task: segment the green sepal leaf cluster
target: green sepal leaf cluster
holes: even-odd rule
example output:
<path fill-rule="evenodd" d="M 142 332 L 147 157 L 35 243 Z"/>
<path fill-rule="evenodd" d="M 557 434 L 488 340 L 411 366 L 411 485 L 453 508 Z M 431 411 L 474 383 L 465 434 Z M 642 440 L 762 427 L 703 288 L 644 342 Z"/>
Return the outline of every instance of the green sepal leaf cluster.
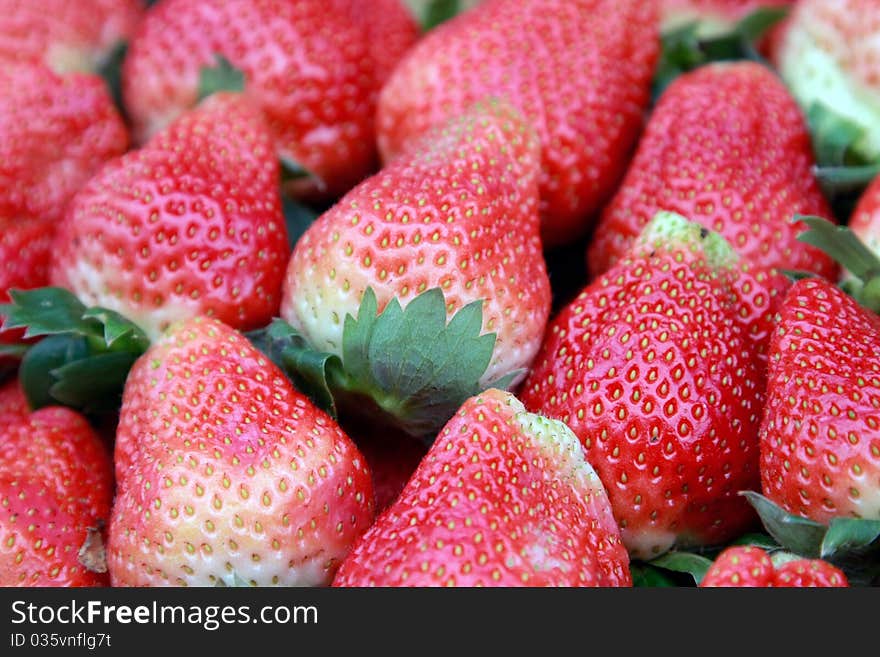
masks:
<path fill-rule="evenodd" d="M 367 288 L 356 317 L 347 314 L 344 324 L 341 356 L 314 351 L 300 333 L 284 321 L 276 320 L 267 328 L 249 335 L 252 341 L 290 376 L 296 386 L 319 406 L 335 416 L 341 408 L 354 415 L 385 422 L 429 443 L 465 400 L 488 387 L 508 388 L 520 372 L 513 372 L 484 387 L 479 383 L 491 360 L 496 340 L 495 334 L 482 334 L 482 302 L 476 301 L 459 310 L 447 323 L 446 302 L 440 288 L 426 290 L 404 308 L 393 298 L 380 314 L 375 293 Z"/>
<path fill-rule="evenodd" d="M 815 559 L 821 558 L 838 567 L 845 572 L 851 584 L 862 585 L 880 582 L 880 520 L 845 517 L 834 518 L 826 525 L 787 512 L 770 500 L 756 492 L 744 490 L 742 493 L 757 511 L 766 530 L 782 548 L 801 557 Z"/>
<path fill-rule="evenodd" d="M 211 66 L 204 66 L 200 69 L 197 98 L 200 101 L 215 93 L 223 91 L 240 93 L 245 90 L 246 79 L 244 73 L 233 65 L 227 58 L 219 54 L 215 54 L 215 64 Z"/>
<path fill-rule="evenodd" d="M 10 290 L 11 303 L 0 305 L 0 316 L 5 316 L 3 329 L 24 329 L 24 338 L 44 338 L 32 345 L 16 345 L 23 354 L 19 370 L 19 378 L 29 404 L 35 409 L 50 405 L 64 405 L 88 414 L 112 411 L 118 408 L 127 374 L 135 361 L 149 346 L 149 339 L 139 327 L 115 311 L 99 307 L 88 308 L 66 289 L 55 287 L 46 287 L 23 291 Z"/>
<path fill-rule="evenodd" d="M 463 10 L 461 0 L 431 0 L 428 4 L 421 19 L 422 30 L 426 32 L 453 18 Z"/>
<path fill-rule="evenodd" d="M 655 73 L 653 84 L 653 95 L 656 100 L 672 81 L 680 75 L 712 62 L 742 60 L 758 61 L 764 63 L 764 59 L 757 50 L 755 44 L 768 30 L 781 21 L 788 13 L 787 8 L 775 7 L 764 7 L 756 10 L 743 18 L 727 32 L 708 36 L 700 36 L 700 22 L 690 22 L 667 32 L 661 36 L 662 45 L 660 58 Z"/>
<path fill-rule="evenodd" d="M 655 568 L 689 575 L 693 580 L 694 584 L 699 585 L 712 564 L 712 560 L 703 555 L 691 552 L 681 551 L 670 551 L 650 561 L 649 564 Z"/>
<path fill-rule="evenodd" d="M 803 222 L 808 229 L 797 236 L 800 242 L 811 245 L 823 251 L 848 271 L 849 277 L 841 287 L 863 305 L 874 312 L 880 312 L 880 257 L 869 248 L 846 226 L 838 225 L 818 216 L 796 215 L 793 220 Z"/>

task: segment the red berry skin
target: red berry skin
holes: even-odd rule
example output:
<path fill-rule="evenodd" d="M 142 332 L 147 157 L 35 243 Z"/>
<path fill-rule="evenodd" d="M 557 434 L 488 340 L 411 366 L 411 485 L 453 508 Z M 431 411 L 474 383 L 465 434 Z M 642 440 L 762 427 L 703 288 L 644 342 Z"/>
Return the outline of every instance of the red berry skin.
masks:
<path fill-rule="evenodd" d="M 631 586 L 630 564 L 600 481 L 585 459 L 576 439 L 564 425 L 527 412 L 511 393 L 490 389 L 467 401 L 445 427 L 399 497 L 359 540 L 337 574 L 333 586 Z"/>
<path fill-rule="evenodd" d="M 0 586 L 102 586 L 108 583 L 105 569 L 91 570 L 81 561 L 80 550 L 97 535 L 109 518 L 113 491 L 112 463 L 102 441 L 83 417 L 67 408 L 49 407 L 14 419 L 0 412 L 5 424 L 0 430 Z"/>
<path fill-rule="evenodd" d="M 0 67 L 0 217 L 7 221 L 41 218 L 59 222 L 70 198 L 108 160 L 122 154 L 128 146 L 127 130 L 117 111 L 102 79 L 96 76 L 83 74 L 58 75 L 42 65 L 13 65 Z"/>
<path fill-rule="evenodd" d="M 587 253 L 589 270 L 595 276 L 606 271 L 623 256 L 643 228 L 659 210 L 675 211 L 722 235 L 744 258 L 761 267 L 810 271 L 832 279 L 839 269 L 827 255 L 796 240 L 804 225 L 790 221 L 796 213 L 833 218 L 813 172 L 815 163 L 806 122 L 792 96 L 768 68 L 752 62 L 710 64 L 676 79 L 664 92 L 652 114 L 621 187 L 604 210 Z"/>
<path fill-rule="evenodd" d="M 739 272 L 727 244 L 727 261 L 714 262 L 697 246 L 684 243 L 638 249 L 591 283 L 551 323 L 535 363 L 519 394 L 528 409 L 566 422 L 584 444 L 587 458 L 603 480 L 630 554 L 646 560 L 675 546 L 722 544 L 747 530 L 755 521 L 754 513 L 738 491 L 758 489 L 758 427 L 763 399 L 764 375 L 758 346 L 749 336 L 753 329 L 743 324 L 735 286 Z"/>
<path fill-rule="evenodd" d="M 143 15 L 143 3 L 138 0 L 0 0 L 0 63 L 41 63 L 60 73 L 68 73 L 72 71 L 93 72 L 109 57 L 116 45 L 129 37 Z"/>
<path fill-rule="evenodd" d="M 0 427 L 15 423 L 17 421 L 27 417 L 30 411 L 26 398 L 17 378 L 13 378 L 0 385 Z"/>
<path fill-rule="evenodd" d="M 700 587 L 704 588 L 727 587 L 772 587 L 775 577 L 774 566 L 769 556 L 763 549 L 753 546 L 736 546 L 727 548 L 721 552 L 715 560 L 700 583 Z"/>
<path fill-rule="evenodd" d="M 245 330 L 265 325 L 278 312 L 283 275 L 289 252 L 278 187 L 279 167 L 272 150 L 271 137 L 260 113 L 245 99 L 235 94 L 216 94 L 164 130 L 141 149 L 130 152 L 104 167 L 72 200 L 53 246 L 50 281 L 73 291 L 87 305 L 98 305 L 115 310 L 139 324 L 153 340 L 173 322 L 201 314 L 213 315 L 233 327 Z"/>
<path fill-rule="evenodd" d="M 775 567 L 769 555 L 762 549 L 754 546 L 735 546 L 727 548 L 721 552 L 707 572 L 700 584 L 700 588 L 733 587 L 848 587 L 848 580 L 843 572 L 829 563 L 819 559 L 805 559 L 795 558 Z"/>
<path fill-rule="evenodd" d="M 196 103 L 200 68 L 214 63 L 217 53 L 246 74 L 246 93 L 265 114 L 279 155 L 300 165 L 315 176 L 301 193 L 334 198 L 348 190 L 374 169 L 377 159 L 374 119 L 378 90 L 391 65 L 409 45 L 405 31 L 413 27 L 403 5 L 373 0 L 309 0 L 167 0 L 152 8 L 131 42 L 123 71 L 124 102 L 132 117 L 136 139 L 142 142 Z M 371 40 L 371 36 L 388 38 L 385 44 Z"/>
<path fill-rule="evenodd" d="M 407 150 L 377 174 L 361 183 L 309 227 L 294 249 L 287 268 L 281 314 L 318 349 L 341 354 L 345 315 L 356 317 L 367 286 L 374 289 L 380 312 L 395 296 L 403 307 L 427 289 L 442 288 L 449 318 L 472 301 L 483 300 L 483 331 L 496 333 L 495 352 L 481 381 L 486 385 L 511 372 L 528 367 L 539 346 L 550 312 L 551 292 L 539 234 L 538 199 L 538 143 L 521 114 L 503 102 L 479 105 L 409 145 Z"/>
<path fill-rule="evenodd" d="M 172 327 L 136 362 L 126 382 L 115 447 L 117 494 L 109 527 L 108 566 L 113 586 L 209 586 L 236 577 L 257 586 L 319 585 L 329 583 L 356 536 L 365 531 L 374 518 L 374 501 L 370 475 L 362 455 L 336 423 L 293 388 L 285 376 L 239 333 L 217 321 L 198 317 Z"/>
<path fill-rule="evenodd" d="M 880 519 L 880 324 L 880 320 L 831 283 L 816 278 L 795 282 L 783 301 L 778 326 L 771 343 L 767 395 L 760 432 L 762 489 L 765 496 L 790 513 L 810 518 L 824 524 L 837 516 Z"/>
<path fill-rule="evenodd" d="M 594 214 L 608 197 L 624 171 L 632 147 L 640 131 L 650 97 L 650 83 L 659 53 L 658 17 L 655 2 L 595 0 L 488 0 L 431 31 L 409 51 L 383 88 L 379 99 L 378 120 L 379 149 L 386 162 L 396 156 L 410 140 L 456 115 L 485 97 L 503 97 L 530 119 L 541 140 L 542 170 L 540 188 L 543 239 L 548 246 L 570 242 L 589 230 Z"/>

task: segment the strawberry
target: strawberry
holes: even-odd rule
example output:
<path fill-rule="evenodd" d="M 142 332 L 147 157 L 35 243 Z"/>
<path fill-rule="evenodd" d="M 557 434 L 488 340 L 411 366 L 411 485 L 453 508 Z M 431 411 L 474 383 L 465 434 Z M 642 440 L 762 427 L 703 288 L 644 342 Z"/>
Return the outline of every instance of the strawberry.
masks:
<path fill-rule="evenodd" d="M 585 457 L 575 435 L 562 423 L 529 413 L 513 395 L 493 388 L 468 400 L 446 426 L 397 500 L 356 543 L 337 573 L 333 586 L 630 586 L 629 559 L 601 483 Z"/>
<path fill-rule="evenodd" d="M 772 59 L 781 76 L 814 125 L 827 125 L 831 114 L 831 123 L 846 122 L 850 133 L 848 143 L 849 157 L 858 162 L 880 162 L 880 75 L 877 63 L 880 58 L 880 44 L 876 38 L 880 28 L 880 5 L 874 0 L 802 0 L 796 4 L 781 36 L 774 45 Z"/>
<path fill-rule="evenodd" d="M 282 281 L 289 247 L 280 205 L 278 164 L 272 153 L 271 135 L 260 113 L 238 94 L 216 94 L 169 126 L 139 150 L 132 151 L 104 167 L 73 199 L 54 243 L 50 277 L 53 284 L 69 288 L 89 305 L 99 305 L 119 312 L 137 323 L 153 339 L 174 321 L 200 314 L 213 315 L 236 328 L 252 328 L 267 323 L 278 311 Z"/>
<path fill-rule="evenodd" d="M 347 374 L 345 384 L 351 392 L 372 397 L 410 433 L 431 439 L 465 399 L 491 384 L 510 385 L 522 379 L 539 346 L 550 311 L 550 287 L 541 247 L 537 209 L 538 144 L 520 114 L 502 102 L 478 106 L 409 146 L 407 151 L 377 174 L 360 184 L 317 220 L 297 243 L 287 268 L 281 314 L 314 348 L 341 358 Z M 363 323 L 381 312 L 383 329 L 376 332 Z M 369 337 L 370 347 L 360 343 Z"/>
<path fill-rule="evenodd" d="M 541 202 L 543 239 L 548 246 L 570 242 L 588 230 L 592 215 L 609 195 L 624 170 L 630 150 L 641 129 L 650 94 L 650 82 L 660 49 L 656 3 L 631 0 L 489 0 L 430 31 L 405 57 L 381 91 L 378 113 L 379 147 L 385 162 L 392 160 L 411 140 L 433 126 L 440 125 L 486 97 L 504 97 L 528 118 L 539 135 L 542 147 Z"/>
<path fill-rule="evenodd" d="M 814 176 L 810 136 L 798 106 L 769 69 L 753 62 L 710 64 L 677 78 L 662 94 L 620 189 L 603 212 L 588 251 L 588 265 L 593 276 L 606 271 L 624 255 L 641 230 L 660 209 L 679 213 L 722 235 L 746 259 L 762 267 L 805 270 L 832 278 L 838 272 L 832 260 L 816 249 L 806 247 L 795 240 L 805 226 L 789 221 L 795 213 L 815 214 L 831 218 L 831 211 Z"/>
<path fill-rule="evenodd" d="M 880 413 L 880 319 L 832 284 L 820 279 L 805 279 L 794 284 L 785 297 L 770 348 L 770 364 L 766 403 L 760 430 L 762 490 L 765 496 L 789 512 L 823 523 L 840 516 L 880 520 Z"/>
<path fill-rule="evenodd" d="M 300 173 L 308 175 L 308 181 L 300 181 L 301 193 L 337 197 L 371 172 L 377 160 L 374 129 L 375 106 L 379 88 L 390 69 L 417 34 L 407 10 L 395 0 L 167 0 L 152 8 L 132 41 L 123 68 L 123 96 L 138 140 L 145 140 L 197 102 L 201 68 L 212 65 L 219 54 L 245 75 L 245 92 L 265 113 L 279 156 Z"/>
<path fill-rule="evenodd" d="M 67 408 L 44 408 L 29 415 L 20 413 L 14 418 L 6 414 L 0 433 L 0 586 L 105 586 L 108 581 L 102 555 L 100 528 L 109 518 L 113 489 L 112 466 L 107 450 L 84 417 Z"/>
<path fill-rule="evenodd" d="M 354 538 L 368 527 L 375 511 L 369 472 L 360 453 L 338 425 L 293 388 L 281 372 L 237 332 L 217 320 L 195 318 L 173 326 L 135 363 L 126 382 L 115 446 L 117 493 L 109 526 L 107 560 L 113 586 L 206 585 L 243 580 L 253 585 L 319 585 L 330 581 Z"/>
<path fill-rule="evenodd" d="M 0 62 L 14 62 L 41 63 L 60 73 L 75 71 L 96 71 L 107 59 L 118 44 L 128 38 L 141 18 L 144 6 L 139 0 L 41 0 L 0 0 Z"/>
<path fill-rule="evenodd" d="M 847 577 L 842 571 L 829 563 L 820 559 L 806 559 L 782 553 L 787 557 L 777 565 L 763 549 L 753 546 L 738 546 L 727 548 L 721 552 L 707 572 L 700 584 L 701 588 L 724 587 L 848 587 Z"/>
<path fill-rule="evenodd" d="M 758 430 L 764 381 L 758 345 L 749 334 L 767 332 L 763 307 L 749 308 L 742 318 L 743 301 L 755 297 L 742 294 L 736 255 L 722 237 L 677 215 L 660 212 L 644 231 L 627 257 L 594 281 L 554 319 L 519 397 L 529 410 L 565 421 L 582 441 L 588 458 L 605 485 L 625 543 L 633 556 L 646 560 L 675 546 L 720 544 L 736 536 L 751 525 L 755 517 L 738 491 L 758 488 Z"/>
<path fill-rule="evenodd" d="M 41 65 L 11 65 L 0 67 L 0 220 L 15 221 L 38 218 L 60 221 L 70 197 L 108 160 L 122 154 L 128 146 L 127 131 L 102 80 L 96 76 L 80 74 L 58 75 Z"/>

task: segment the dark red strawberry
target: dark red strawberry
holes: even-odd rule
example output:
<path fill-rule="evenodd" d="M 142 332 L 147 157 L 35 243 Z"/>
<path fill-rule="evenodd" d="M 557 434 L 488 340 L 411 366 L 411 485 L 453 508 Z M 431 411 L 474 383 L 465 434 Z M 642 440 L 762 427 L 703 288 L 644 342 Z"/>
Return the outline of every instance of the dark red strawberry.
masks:
<path fill-rule="evenodd" d="M 787 558 L 776 565 L 769 555 L 762 549 L 754 546 L 739 546 L 725 549 L 716 559 L 699 585 L 704 588 L 721 587 L 848 587 L 847 576 L 839 569 L 827 562 L 819 559 L 807 559 L 785 554 Z"/>
<path fill-rule="evenodd" d="M 112 464 L 104 445 L 84 418 L 71 410 L 62 408 L 47 408 L 12 420 L 8 414 L 0 431 L 0 586 L 98 586 L 108 584 L 100 530 L 109 518 L 113 489 Z"/>
<path fill-rule="evenodd" d="M 0 0 L 0 61 L 5 63 L 20 62 L 45 64 L 59 73 L 75 71 L 96 71 L 107 59 L 118 44 L 128 38 L 140 20 L 143 10 L 143 1 L 137 0 Z"/>
<path fill-rule="evenodd" d="M 457 115 L 477 101 L 490 97 L 503 97 L 524 113 L 538 132 L 542 147 L 541 201 L 544 239 L 549 244 L 566 243 L 586 232 L 594 213 L 611 192 L 625 168 L 631 148 L 642 126 L 643 113 L 649 103 L 650 83 L 660 47 L 656 3 L 628 0 L 488 0 L 429 32 L 408 54 L 383 88 L 379 103 L 378 125 L 380 150 L 386 162 L 394 158 L 413 138 Z"/>
<path fill-rule="evenodd" d="M 380 85 L 416 34 L 405 6 L 387 0 L 166 0 L 151 9 L 130 45 L 123 72 L 125 104 L 134 122 L 136 137 L 142 142 L 198 102 L 201 70 L 221 56 L 245 74 L 245 93 L 264 111 L 280 157 L 309 178 L 299 182 L 300 192 L 334 197 L 346 191 L 373 170 L 377 160 L 374 126 L 376 100 Z"/>
<path fill-rule="evenodd" d="M 737 536 L 756 520 L 739 491 L 758 488 L 758 430 L 764 382 L 759 346 L 749 334 L 766 331 L 764 312 L 744 308 L 742 291 L 737 291 L 740 269 L 736 255 L 722 237 L 677 215 L 662 213 L 647 227 L 629 255 L 583 290 L 552 322 L 540 352 L 520 394 L 527 409 L 566 421 L 584 444 L 586 456 L 604 482 L 627 547 L 634 556 L 647 559 L 674 546 L 720 544 Z"/>
<path fill-rule="evenodd" d="M 273 151 L 270 133 L 259 111 L 238 94 L 216 94 L 166 128 L 143 147 L 109 164 L 76 195 L 55 240 L 50 281 L 73 291 L 83 302 L 117 311 L 136 322 L 153 339 L 174 321 L 201 314 L 213 315 L 237 328 L 253 328 L 267 323 L 279 310 L 283 275 L 289 251 L 278 186 L 279 168 Z"/>
<path fill-rule="evenodd" d="M 753 62 L 710 64 L 678 78 L 662 94 L 620 189 L 604 211 L 588 251 L 588 266 L 594 275 L 604 272 L 624 255 L 641 230 L 659 210 L 675 211 L 722 235 L 746 259 L 760 266 L 811 271 L 830 278 L 838 272 L 832 260 L 816 249 L 797 243 L 797 236 L 805 227 L 790 220 L 797 213 L 831 217 L 831 212 L 814 175 L 810 135 L 800 109 L 770 69 Z"/>
<path fill-rule="evenodd" d="M 576 437 L 563 423 L 526 412 L 521 403 L 510 394 L 492 388 L 467 401 L 446 426 L 400 496 L 355 545 L 334 579 L 334 586 L 627 586 L 631 584 L 628 558 L 601 482 L 585 458 Z"/>
<path fill-rule="evenodd" d="M 241 581 L 258 586 L 328 584 L 354 539 L 368 527 L 375 514 L 370 474 L 362 455 L 337 424 L 292 387 L 286 377 L 239 333 L 215 320 L 194 318 L 170 328 L 133 367 L 126 382 L 115 447 L 117 493 L 109 528 L 107 559 L 113 586 L 211 585 Z"/>

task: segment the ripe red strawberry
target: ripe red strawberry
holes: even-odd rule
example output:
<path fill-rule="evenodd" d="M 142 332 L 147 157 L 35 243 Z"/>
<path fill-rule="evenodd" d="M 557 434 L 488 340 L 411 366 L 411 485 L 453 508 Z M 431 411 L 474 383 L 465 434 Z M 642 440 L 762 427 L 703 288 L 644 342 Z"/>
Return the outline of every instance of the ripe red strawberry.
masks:
<path fill-rule="evenodd" d="M 135 363 L 126 383 L 115 447 L 117 495 L 109 528 L 108 564 L 112 585 L 206 585 L 243 580 L 254 585 L 317 585 L 329 582 L 353 540 L 373 521 L 374 505 L 370 474 L 362 456 L 336 423 L 292 387 L 284 375 L 241 335 L 216 320 L 197 318 L 173 326 Z"/>
<path fill-rule="evenodd" d="M 778 326 L 771 343 L 767 397 L 760 431 L 762 488 L 764 495 L 790 513 L 825 523 L 838 516 L 880 519 L 880 337 L 880 319 L 828 281 L 807 278 L 794 284 L 783 301 Z"/>
<path fill-rule="evenodd" d="M 603 213 L 588 252 L 588 265 L 594 276 L 606 271 L 622 256 L 658 210 L 675 211 L 719 233 L 742 255 L 759 266 L 811 271 L 832 278 L 837 270 L 832 260 L 818 250 L 796 242 L 803 225 L 790 222 L 794 214 L 811 214 L 831 218 L 831 212 L 814 176 L 810 136 L 797 104 L 770 70 L 753 62 L 710 64 L 677 78 L 665 91 L 651 117 L 623 184 Z"/>
<path fill-rule="evenodd" d="M 197 102 L 201 68 L 214 64 L 216 55 L 221 55 L 246 76 L 245 93 L 265 112 L 279 155 L 311 173 L 309 191 L 333 197 L 351 188 L 374 168 L 376 160 L 374 121 L 377 92 L 392 65 L 416 36 L 411 17 L 399 1 L 355 0 L 168 0 L 151 9 L 131 43 L 123 69 L 124 101 L 134 123 L 136 137 L 142 142 Z"/>
<path fill-rule="evenodd" d="M 120 42 L 126 40 L 133 31 L 143 13 L 143 3 L 138 0 L 40 0 L 0 0 L 0 61 L 11 62 L 43 63 L 59 73 L 97 70 Z"/>
<path fill-rule="evenodd" d="M 796 4 L 781 36 L 774 45 L 773 60 L 782 78 L 805 111 L 813 113 L 820 108 L 850 122 L 858 132 L 851 145 L 853 153 L 859 158 L 874 162 L 880 161 L 880 45 L 876 37 L 880 29 L 880 5 L 874 0 L 802 0 Z"/>
<path fill-rule="evenodd" d="M 530 120 L 540 136 L 542 148 L 541 198 L 544 241 L 549 244 L 568 243 L 588 230 L 592 215 L 608 196 L 624 170 L 630 149 L 642 127 L 643 113 L 649 102 L 651 76 L 660 50 L 656 3 L 623 0 L 489 0 L 429 32 L 406 56 L 382 90 L 379 103 L 378 126 L 380 151 L 387 162 L 399 153 L 410 140 L 487 97 L 505 97 Z"/>
<path fill-rule="evenodd" d="M 130 152 L 104 168 L 73 199 L 55 240 L 50 281 L 73 291 L 87 305 L 98 305 L 117 311 L 136 322 L 153 338 L 174 321 L 200 314 L 213 315 L 236 328 L 251 328 L 265 324 L 278 312 L 282 279 L 289 250 L 280 204 L 278 163 L 272 152 L 271 136 L 259 112 L 237 94 L 216 94 L 157 135 L 140 150 Z"/>
<path fill-rule="evenodd" d="M 334 586 L 630 586 L 629 560 L 602 486 L 575 437 L 564 424 L 527 412 L 512 394 L 492 388 L 467 401 L 442 432 L 400 496 L 355 545 L 334 579 Z"/>
<path fill-rule="evenodd" d="M 508 375 L 520 381 L 539 346 L 550 311 L 550 287 L 541 247 L 537 209 L 538 144 L 519 114 L 504 103 L 491 103 L 474 109 L 409 146 L 406 152 L 373 177 L 358 185 L 312 225 L 295 246 L 287 271 L 281 313 L 317 349 L 341 356 L 350 373 L 355 331 L 348 326 L 347 315 L 359 319 L 389 307 L 390 302 L 416 309 L 414 302 L 439 289 L 442 293 L 438 316 L 421 314 L 412 323 L 441 331 L 447 319 L 470 311 L 474 302 L 483 301 L 482 318 L 474 329 L 497 335 L 490 361 L 472 377 L 475 388 L 466 390 L 445 415 L 425 430 L 429 440 L 468 396 Z M 404 387 L 414 375 L 400 367 L 402 349 L 410 347 L 424 354 L 436 353 L 437 360 L 419 367 L 419 372 L 449 372 L 452 379 L 462 376 L 449 362 L 472 368 L 477 359 L 462 341 L 447 345 L 439 332 L 422 344 L 406 345 L 389 338 L 372 350 L 364 367 L 380 374 L 386 370 L 404 373 L 379 397 L 399 400 L 398 410 L 413 402 Z M 448 401 L 436 388 L 443 376 L 436 376 L 425 390 L 423 401 L 430 407 Z M 364 312 L 368 289 L 372 290 L 373 309 Z"/>
<path fill-rule="evenodd" d="M 0 66 L 0 219 L 19 221 L 34 218 L 60 220 L 69 199 L 106 161 L 123 153 L 129 144 L 126 129 L 102 80 L 96 76 L 76 74 L 60 76 L 41 65 Z"/>
<path fill-rule="evenodd" d="M 758 430 L 764 382 L 758 344 L 748 335 L 765 322 L 764 313 L 756 307 L 741 318 L 743 293 L 737 290 L 739 273 L 736 255 L 722 237 L 676 215 L 662 213 L 647 227 L 629 255 L 592 283 L 556 317 L 520 395 L 527 409 L 566 421 L 585 446 L 586 456 L 603 481 L 630 554 L 647 559 L 674 546 L 721 544 L 747 529 L 755 517 L 739 491 L 758 488 Z"/>
<path fill-rule="evenodd" d="M 738 546 L 725 549 L 716 559 L 700 583 L 701 588 L 722 587 L 849 587 L 846 575 L 839 569 L 827 562 L 819 559 L 790 558 L 779 565 L 775 565 L 770 556 L 763 549 L 753 546 Z"/>
<path fill-rule="evenodd" d="M 105 586 L 108 581 L 101 553 L 100 529 L 109 518 L 113 489 L 112 464 L 104 445 L 82 416 L 66 408 L 45 408 L 29 415 L 5 416 L 0 431 L 0 586 Z"/>

